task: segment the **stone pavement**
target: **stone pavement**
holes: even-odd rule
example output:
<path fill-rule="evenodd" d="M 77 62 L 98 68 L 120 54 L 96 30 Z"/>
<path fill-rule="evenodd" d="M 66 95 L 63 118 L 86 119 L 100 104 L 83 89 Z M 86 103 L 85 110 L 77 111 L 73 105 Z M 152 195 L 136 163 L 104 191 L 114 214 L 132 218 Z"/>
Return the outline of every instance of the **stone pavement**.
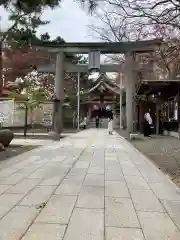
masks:
<path fill-rule="evenodd" d="M 140 153 L 127 142 L 117 134 L 109 136 L 106 130 L 89 129 L 78 133 L 63 139 L 59 142 L 55 142 L 23 154 L 14 158 L 15 163 L 7 168 L 1 169 L 0 174 L 0 240 L 105 240 L 180 240 L 180 195 L 177 188 L 171 181 Z"/>

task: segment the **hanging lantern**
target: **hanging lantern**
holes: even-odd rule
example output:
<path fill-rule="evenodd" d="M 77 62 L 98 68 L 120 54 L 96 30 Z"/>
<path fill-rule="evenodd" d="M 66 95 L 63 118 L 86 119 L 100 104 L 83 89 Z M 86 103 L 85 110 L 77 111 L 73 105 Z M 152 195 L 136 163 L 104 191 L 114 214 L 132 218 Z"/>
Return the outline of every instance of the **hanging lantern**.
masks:
<path fill-rule="evenodd" d="M 95 72 L 99 72 L 100 70 L 100 51 L 91 51 L 93 52 L 89 52 L 88 58 L 89 62 L 89 64 L 88 68 L 91 73 Z"/>

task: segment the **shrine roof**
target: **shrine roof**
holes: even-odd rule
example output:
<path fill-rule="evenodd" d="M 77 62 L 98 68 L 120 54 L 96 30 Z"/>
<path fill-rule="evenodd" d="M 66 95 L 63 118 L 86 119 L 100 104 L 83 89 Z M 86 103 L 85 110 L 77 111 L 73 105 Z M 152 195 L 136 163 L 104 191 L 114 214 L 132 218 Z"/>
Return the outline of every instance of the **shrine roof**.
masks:
<path fill-rule="evenodd" d="M 93 85 L 90 89 L 83 93 L 85 94 L 93 92 L 96 90 L 100 91 L 101 92 L 105 92 L 103 91 L 107 90 L 115 94 L 119 94 L 120 92 L 120 87 L 116 84 L 111 81 L 112 80 L 108 78 L 106 74 L 102 73 L 97 77 L 98 78 L 94 80 Z"/>
<path fill-rule="evenodd" d="M 150 81 L 143 81 L 139 89 L 138 94 L 139 95 L 148 95 L 155 94 L 155 95 L 161 92 L 164 97 L 165 97 L 176 94 L 179 90 L 180 86 L 180 80 L 168 80 L 170 81 L 164 80 L 154 81 L 148 80 Z"/>

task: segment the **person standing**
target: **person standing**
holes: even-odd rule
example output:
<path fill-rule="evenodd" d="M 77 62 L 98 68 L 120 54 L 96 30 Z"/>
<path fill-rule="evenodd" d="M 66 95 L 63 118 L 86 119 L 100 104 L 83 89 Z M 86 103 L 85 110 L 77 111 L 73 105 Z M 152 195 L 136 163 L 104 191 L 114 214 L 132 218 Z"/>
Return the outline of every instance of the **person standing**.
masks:
<path fill-rule="evenodd" d="M 163 135 L 164 130 L 163 127 L 163 121 L 164 117 L 162 112 L 160 109 L 159 114 L 159 134 L 162 135 Z"/>
<path fill-rule="evenodd" d="M 85 116 L 83 121 L 84 125 L 83 126 L 85 130 L 87 127 L 87 117 Z"/>
<path fill-rule="evenodd" d="M 95 123 L 96 121 L 96 128 L 99 128 L 99 116 L 96 116 Z"/>
<path fill-rule="evenodd" d="M 108 122 L 108 129 L 109 135 L 112 135 L 113 131 L 113 113 L 111 109 L 109 108 L 107 108 L 107 112 Z"/>
<path fill-rule="evenodd" d="M 82 119 L 84 120 L 80 123 L 80 127 L 82 127 L 84 129 L 88 128 L 87 127 L 87 117 L 86 116 Z"/>
<path fill-rule="evenodd" d="M 152 123 L 152 119 L 150 113 L 150 108 L 149 111 L 147 111 L 144 115 L 144 136 L 149 137 L 150 137 L 151 133 Z"/>

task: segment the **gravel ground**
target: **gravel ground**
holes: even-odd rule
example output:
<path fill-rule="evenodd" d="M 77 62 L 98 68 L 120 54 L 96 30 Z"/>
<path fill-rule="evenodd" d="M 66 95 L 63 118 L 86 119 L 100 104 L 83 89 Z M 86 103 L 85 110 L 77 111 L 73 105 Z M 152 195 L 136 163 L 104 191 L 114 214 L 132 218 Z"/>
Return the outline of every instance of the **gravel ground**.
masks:
<path fill-rule="evenodd" d="M 161 169 L 164 173 L 169 175 L 174 182 L 180 187 L 180 139 L 172 138 L 174 137 L 164 136 L 152 136 L 152 138 L 144 138 L 144 137 L 140 135 L 137 139 L 130 141 L 137 149 L 145 155 Z M 123 130 L 119 132 L 119 134 L 127 139 L 127 133 Z"/>

